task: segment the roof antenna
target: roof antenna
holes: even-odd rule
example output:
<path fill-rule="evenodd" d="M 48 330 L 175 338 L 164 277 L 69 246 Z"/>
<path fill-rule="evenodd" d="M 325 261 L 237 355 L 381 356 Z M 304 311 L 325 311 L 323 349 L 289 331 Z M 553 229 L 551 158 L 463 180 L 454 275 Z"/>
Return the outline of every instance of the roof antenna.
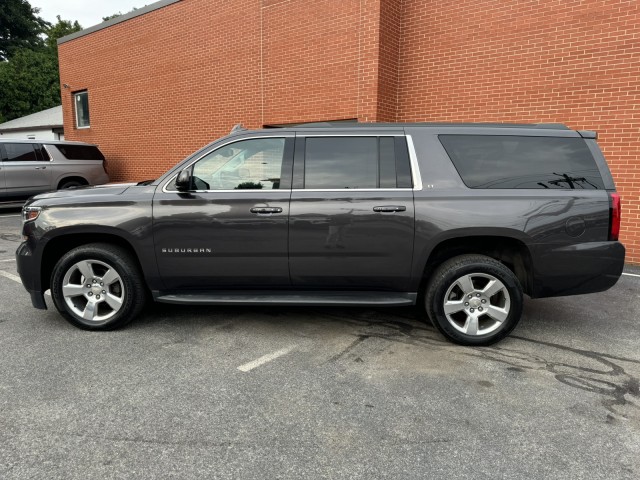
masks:
<path fill-rule="evenodd" d="M 232 128 L 230 133 L 238 132 L 239 131 L 243 131 L 247 129 L 240 123 L 238 123 Z"/>

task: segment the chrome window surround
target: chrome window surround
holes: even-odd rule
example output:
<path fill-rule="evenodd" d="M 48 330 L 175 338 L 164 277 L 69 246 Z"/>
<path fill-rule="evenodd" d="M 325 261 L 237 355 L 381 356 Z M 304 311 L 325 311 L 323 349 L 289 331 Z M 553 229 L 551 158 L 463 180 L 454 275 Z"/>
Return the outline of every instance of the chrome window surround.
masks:
<path fill-rule="evenodd" d="M 49 160 L 50 162 L 53 161 L 53 156 L 49 150 L 48 147 L 49 146 L 45 144 L 41 144 L 44 148 L 47 153 L 48 157 L 49 155 Z"/>
<path fill-rule="evenodd" d="M 408 149 L 410 161 L 412 178 L 413 180 L 413 190 L 419 191 L 423 189 L 422 181 L 420 172 L 419 165 L 415 148 L 411 135 L 406 135 Z"/>
<path fill-rule="evenodd" d="M 320 134 L 303 135 L 305 138 L 347 136 L 353 137 L 376 136 L 374 137 L 387 136 L 402 136 L 406 137 L 413 183 L 413 188 L 373 188 L 351 189 L 274 189 L 265 190 L 251 189 L 215 190 L 190 190 L 190 192 L 197 193 L 238 193 L 273 192 L 284 192 L 288 191 L 301 192 L 351 192 L 406 191 L 417 191 L 422 190 L 422 182 L 415 149 L 411 135 L 399 134 L 388 135 L 381 134 L 328 133 Z M 296 138 L 292 135 L 276 135 L 272 136 L 258 136 L 244 137 L 230 140 L 207 151 L 181 169 L 182 170 L 189 168 L 194 164 L 212 152 L 227 145 L 241 141 L 254 139 L 273 138 Z M 180 171 L 168 179 L 163 186 L 162 193 L 182 193 L 176 190 L 168 190 L 167 186 L 176 179 Z"/>

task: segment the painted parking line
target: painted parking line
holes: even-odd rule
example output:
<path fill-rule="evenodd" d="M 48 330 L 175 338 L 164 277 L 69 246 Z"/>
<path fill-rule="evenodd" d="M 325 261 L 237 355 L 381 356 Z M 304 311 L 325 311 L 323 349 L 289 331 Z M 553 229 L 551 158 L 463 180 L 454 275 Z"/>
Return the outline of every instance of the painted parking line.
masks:
<path fill-rule="evenodd" d="M 22 284 L 21 280 L 19 276 L 2 270 L 0 270 L 0 276 L 7 278 L 16 282 Z M 43 293 L 46 295 L 51 296 L 50 290 L 48 290 Z"/>
<path fill-rule="evenodd" d="M 244 372 L 248 372 L 262 365 L 278 358 L 292 351 L 295 347 L 288 347 L 263 356 L 255 360 L 242 365 L 236 368 L 239 370 Z"/>
<path fill-rule="evenodd" d="M 15 259 L 13 258 L 9 258 L 11 259 L 0 259 L 0 262 L 15 262 Z"/>
<path fill-rule="evenodd" d="M 623 273 L 622 274 L 622 275 L 627 276 L 635 277 L 639 277 L 640 279 L 640 275 L 639 274 Z"/>
<path fill-rule="evenodd" d="M 17 218 L 21 216 L 20 214 L 13 214 L 9 215 L 0 215 L 0 218 Z"/>
<path fill-rule="evenodd" d="M 0 276 L 4 277 L 22 284 L 20 277 L 14 274 L 0 270 Z"/>

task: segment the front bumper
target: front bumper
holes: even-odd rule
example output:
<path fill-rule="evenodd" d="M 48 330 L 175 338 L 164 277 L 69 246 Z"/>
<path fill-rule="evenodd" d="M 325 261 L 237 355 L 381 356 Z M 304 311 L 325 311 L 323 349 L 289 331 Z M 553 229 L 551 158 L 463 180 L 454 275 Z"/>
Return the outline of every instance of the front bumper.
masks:
<path fill-rule="evenodd" d="M 40 259 L 35 256 L 28 241 L 20 244 L 16 252 L 16 258 L 17 270 L 20 277 L 25 288 L 30 295 L 33 307 L 39 309 L 47 309 L 41 283 L 41 266 Z"/>

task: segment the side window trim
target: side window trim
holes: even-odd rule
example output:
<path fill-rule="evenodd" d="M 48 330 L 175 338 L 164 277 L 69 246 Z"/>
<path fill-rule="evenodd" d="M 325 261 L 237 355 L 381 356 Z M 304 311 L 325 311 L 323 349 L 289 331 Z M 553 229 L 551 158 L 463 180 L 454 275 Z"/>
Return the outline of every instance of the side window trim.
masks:
<path fill-rule="evenodd" d="M 396 168 L 396 183 L 399 188 L 412 188 L 415 183 L 412 177 L 412 168 L 406 136 L 396 136 L 394 144 Z"/>
<path fill-rule="evenodd" d="M 300 190 L 304 189 L 304 160 L 306 145 L 306 136 L 296 136 L 295 141 L 294 166 L 293 173 L 292 189 L 296 190 Z"/>
<path fill-rule="evenodd" d="M 281 191 L 285 190 L 286 191 L 291 190 L 293 171 L 293 162 L 295 137 L 280 137 L 285 139 L 285 142 L 283 156 L 281 170 L 280 186 L 277 190 Z"/>
<path fill-rule="evenodd" d="M 40 145 L 38 144 L 32 143 L 31 145 L 34 150 L 36 158 L 36 161 L 40 161 L 39 162 L 43 161 L 43 158 L 42 153 L 40 150 Z"/>
<path fill-rule="evenodd" d="M 419 191 L 423 189 L 422 179 L 416 152 L 412 137 L 411 135 L 406 135 L 407 146 L 409 155 L 411 171 L 411 175 L 413 186 L 413 190 Z"/>
<path fill-rule="evenodd" d="M 43 144 L 37 143 L 32 144 L 36 152 L 36 156 L 37 160 L 43 162 L 47 162 L 51 161 L 51 159 Z"/>
<path fill-rule="evenodd" d="M 42 158 L 43 156 L 42 161 L 48 161 L 48 162 L 52 161 L 52 157 L 49 151 L 47 150 L 46 145 L 42 144 L 39 144 L 39 151 L 41 152 Z"/>

